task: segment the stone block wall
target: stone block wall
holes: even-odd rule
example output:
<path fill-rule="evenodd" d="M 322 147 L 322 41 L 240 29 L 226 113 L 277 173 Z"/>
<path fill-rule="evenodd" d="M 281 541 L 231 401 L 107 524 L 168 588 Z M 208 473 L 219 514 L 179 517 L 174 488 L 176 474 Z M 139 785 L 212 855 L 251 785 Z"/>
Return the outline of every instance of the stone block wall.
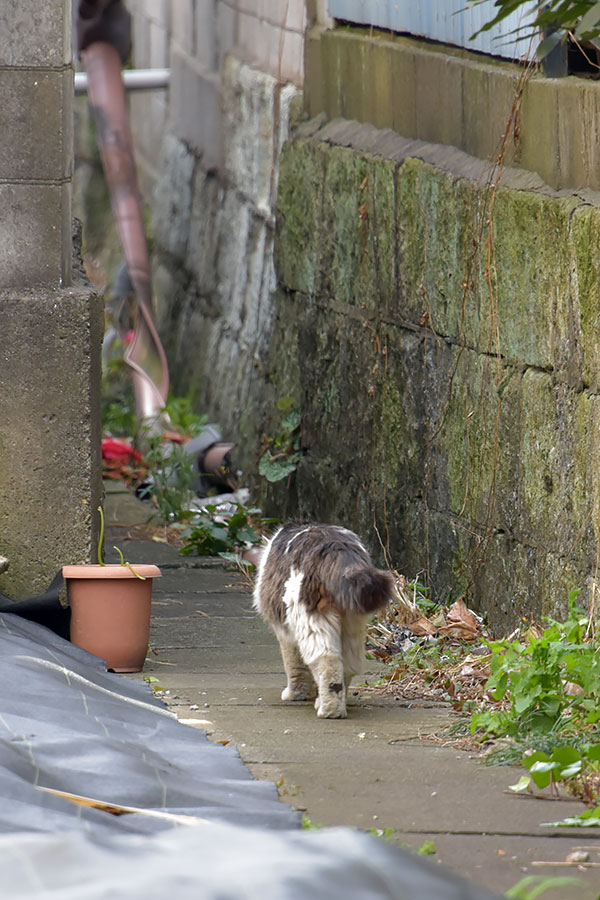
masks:
<path fill-rule="evenodd" d="M 579 587 L 588 599 L 596 577 L 600 530 L 600 482 L 594 450 L 600 436 L 598 320 L 600 316 L 599 209 L 574 194 L 558 194 L 518 170 L 506 169 L 497 190 L 491 185 L 489 166 L 457 151 L 403 139 L 392 132 L 340 120 L 329 124 L 309 123 L 285 146 L 281 162 L 276 245 L 278 288 L 270 362 L 274 394 L 295 396 L 302 414 L 305 456 L 296 478 L 296 505 L 301 514 L 345 523 L 374 540 L 376 528 L 395 565 L 411 575 L 424 570 L 438 594 L 468 592 L 471 601 L 498 630 L 511 629 L 520 616 L 564 613 L 569 590 Z"/>
<path fill-rule="evenodd" d="M 175 4 L 165 0 L 129 0 L 128 7 L 133 16 L 134 65 L 138 68 L 153 67 L 171 67 L 171 83 L 169 93 L 140 94 L 131 99 L 132 120 L 144 183 L 148 192 L 157 176 L 163 139 L 166 131 L 185 143 L 202 161 L 204 169 L 221 169 L 226 139 L 221 114 L 222 76 L 225 59 L 229 54 L 282 83 L 291 83 L 299 87 L 303 83 L 304 35 L 307 22 L 306 0 L 179 0 Z"/>
<path fill-rule="evenodd" d="M 153 204 L 154 276 L 158 325 L 171 366 L 172 388 L 176 393 L 194 392 L 197 407 L 212 415 L 228 438 L 239 440 L 237 460 L 244 469 L 256 461 L 257 431 L 265 413 L 264 384 L 268 377 L 267 353 L 270 337 L 275 276 L 273 263 L 274 215 L 277 181 L 273 167 L 289 129 L 289 122 L 297 92 L 293 85 L 282 85 L 271 76 L 243 64 L 232 55 L 227 58 L 221 75 L 222 87 L 224 149 L 223 174 L 205 168 L 190 147 L 171 133 L 165 143 Z"/>
<path fill-rule="evenodd" d="M 177 393 L 193 392 L 197 408 L 210 414 L 228 438 L 238 440 L 250 426 L 252 438 L 239 440 L 238 461 L 244 469 L 256 461 L 256 422 L 263 419 L 266 401 L 263 390 L 275 284 L 273 248 L 279 152 L 289 132 L 290 117 L 301 102 L 299 88 L 303 78 L 303 43 L 307 17 L 305 0 L 209 0 L 183 0 L 177 3 L 132 1 L 127 4 L 134 16 L 134 59 L 136 67 L 171 66 L 170 92 L 131 96 L 132 121 L 144 187 L 152 208 L 151 226 L 158 324 L 170 364 L 172 389 Z"/>
<path fill-rule="evenodd" d="M 540 175 L 544 182 L 556 189 L 600 189 L 599 145 L 595 137 L 600 106 L 599 84 L 586 78 L 545 78 L 532 69 L 525 81 L 522 66 L 454 47 L 361 28 L 324 29 L 316 25 L 307 35 L 305 92 L 307 108 L 311 117 L 324 112 L 330 118 L 342 117 L 393 129 L 405 137 L 456 147 L 480 159 L 495 160 L 500 150 L 518 90 L 523 85 L 517 124 L 508 129 L 510 139 L 505 146 L 505 161 Z"/>
<path fill-rule="evenodd" d="M 98 519 L 96 509 L 101 501 L 100 424 L 100 352 L 103 329 L 102 301 L 86 287 L 60 289 L 56 287 L 41 286 L 34 288 L 0 292 L 0 388 L 0 554 L 9 558 L 9 569 L 0 578 L 0 592 L 19 600 L 43 592 L 63 564 L 90 562 L 93 558 Z"/>

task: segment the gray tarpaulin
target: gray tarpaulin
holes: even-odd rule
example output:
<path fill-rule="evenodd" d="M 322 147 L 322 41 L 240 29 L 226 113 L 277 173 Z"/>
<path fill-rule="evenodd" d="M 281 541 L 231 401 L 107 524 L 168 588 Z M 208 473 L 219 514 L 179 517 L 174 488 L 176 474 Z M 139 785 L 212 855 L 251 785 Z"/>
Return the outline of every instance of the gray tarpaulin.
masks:
<path fill-rule="evenodd" d="M 108 898 L 194 900 L 336 898 L 397 898 L 401 900 L 488 900 L 493 896 L 381 841 L 348 829 L 301 832 L 297 813 L 279 801 L 273 784 L 253 780 L 234 748 L 211 744 L 203 733 L 180 724 L 152 695 L 146 685 L 106 672 L 103 663 L 39 625 L 9 614 L 0 616 L 0 897 L 44 900 Z M 40 791 L 42 786 L 122 805 L 199 817 L 204 821 L 185 826 L 135 813 L 116 816 Z"/>

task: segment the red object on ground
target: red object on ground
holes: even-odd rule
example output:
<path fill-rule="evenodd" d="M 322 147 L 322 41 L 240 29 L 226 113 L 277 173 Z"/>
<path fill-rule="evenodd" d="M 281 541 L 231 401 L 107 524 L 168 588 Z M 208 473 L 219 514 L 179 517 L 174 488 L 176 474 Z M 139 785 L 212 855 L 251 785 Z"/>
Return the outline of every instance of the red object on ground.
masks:
<path fill-rule="evenodd" d="M 140 453 L 124 441 L 120 441 L 113 438 L 106 438 L 102 440 L 102 457 L 104 461 L 117 462 L 124 465 L 134 462 L 140 462 L 143 458 Z"/>

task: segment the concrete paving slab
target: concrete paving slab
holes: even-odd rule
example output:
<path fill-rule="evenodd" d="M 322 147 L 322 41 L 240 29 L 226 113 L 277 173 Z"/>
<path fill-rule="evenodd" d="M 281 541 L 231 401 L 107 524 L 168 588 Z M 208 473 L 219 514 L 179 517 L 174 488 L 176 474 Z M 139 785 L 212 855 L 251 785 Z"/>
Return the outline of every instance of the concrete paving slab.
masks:
<path fill-rule="evenodd" d="M 220 647 L 227 648 L 227 654 L 234 652 L 239 645 L 265 643 L 265 626 L 254 617 L 246 616 L 235 618 L 238 626 L 232 634 L 224 623 L 224 617 L 207 616 L 167 617 L 154 617 L 151 627 L 151 640 L 158 649 L 181 648 L 195 649 Z"/>
<path fill-rule="evenodd" d="M 203 647 L 201 652 L 196 648 L 159 648 L 154 644 L 151 630 L 150 644 L 153 651 L 144 667 L 144 675 L 154 675 L 169 672 L 171 678 L 175 671 L 189 669 L 198 675 L 210 672 L 225 676 L 232 672 L 245 676 L 252 673 L 279 672 L 281 664 L 278 651 L 269 644 L 258 645 L 238 644 L 235 657 L 222 646 L 216 647 Z"/>
<path fill-rule="evenodd" d="M 247 587 L 240 582 L 236 574 L 227 572 L 225 578 L 223 574 L 223 567 L 216 569 L 204 568 L 200 569 L 174 568 L 163 566 L 161 581 L 156 583 L 157 592 L 176 592 L 186 594 L 196 594 L 217 593 L 221 595 L 243 594 L 245 606 L 250 609 L 252 604 L 250 595 L 246 593 Z"/>
<path fill-rule="evenodd" d="M 179 592 L 162 592 L 157 589 L 157 583 L 155 583 L 152 602 L 153 616 L 171 618 L 184 618 L 193 615 L 198 616 L 222 618 L 233 617 L 254 619 L 254 613 L 245 599 L 236 595 L 227 596 L 226 592 L 219 594 L 212 593 L 204 595 L 199 593 L 191 594 Z"/>

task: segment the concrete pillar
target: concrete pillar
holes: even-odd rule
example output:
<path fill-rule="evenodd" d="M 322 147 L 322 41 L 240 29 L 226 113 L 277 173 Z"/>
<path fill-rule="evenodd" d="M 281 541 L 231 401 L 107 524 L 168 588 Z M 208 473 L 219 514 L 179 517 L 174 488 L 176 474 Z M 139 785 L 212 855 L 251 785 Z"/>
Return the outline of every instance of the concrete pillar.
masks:
<path fill-rule="evenodd" d="M 92 514 L 101 497 L 99 397 L 102 324 L 101 302 L 86 285 L 71 285 L 71 188 L 73 145 L 73 73 L 71 61 L 71 1 L 63 0 L 2 0 L 0 7 L 0 96 L 2 100 L 2 127 L 0 131 L 0 395 L 0 555 L 9 558 L 9 569 L 0 576 L 0 591 L 18 599 L 44 589 L 62 564 L 89 560 L 92 547 Z"/>

